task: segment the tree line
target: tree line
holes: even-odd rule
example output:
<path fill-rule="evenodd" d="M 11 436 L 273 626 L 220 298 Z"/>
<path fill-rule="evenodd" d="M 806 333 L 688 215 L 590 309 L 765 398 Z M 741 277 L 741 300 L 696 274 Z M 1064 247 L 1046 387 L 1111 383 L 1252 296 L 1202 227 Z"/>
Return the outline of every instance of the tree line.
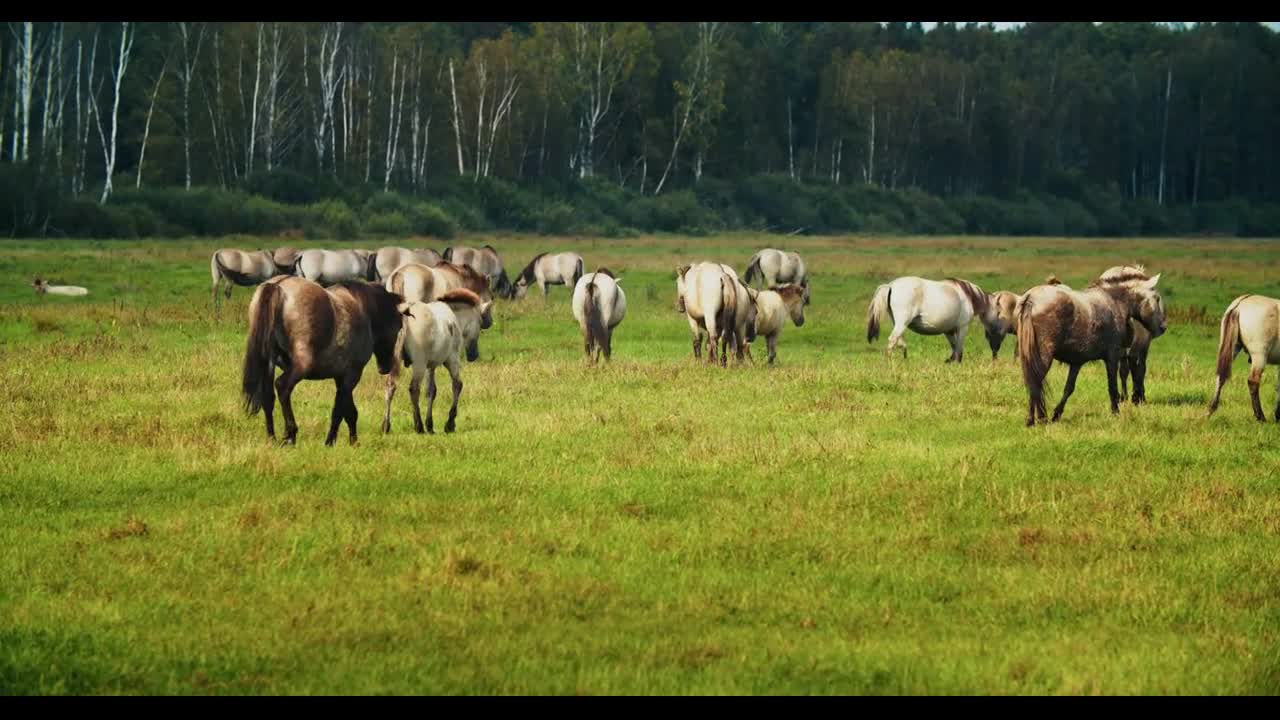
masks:
<path fill-rule="evenodd" d="M 16 22 L 0 38 L 0 180 L 8 235 L 197 232 L 194 205 L 255 197 L 261 213 L 242 218 L 247 233 L 255 224 L 391 232 L 497 227 L 562 232 L 758 227 L 791 231 L 981 232 L 1097 234 L 1208 232 L 1275 235 L 1280 229 L 1280 146 L 1280 38 L 1261 23 L 1029 23 L 1015 31 L 997 31 L 989 24 L 939 23 L 927 33 L 919 23 L 48 23 Z"/>

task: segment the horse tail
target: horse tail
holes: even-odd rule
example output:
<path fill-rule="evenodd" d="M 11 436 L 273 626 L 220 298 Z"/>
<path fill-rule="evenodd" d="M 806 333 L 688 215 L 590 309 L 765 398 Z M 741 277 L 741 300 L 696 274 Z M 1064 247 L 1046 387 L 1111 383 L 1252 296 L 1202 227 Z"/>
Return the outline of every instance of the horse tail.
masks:
<path fill-rule="evenodd" d="M 1029 297 L 1024 299 L 1017 322 L 1017 350 L 1024 381 L 1028 388 L 1034 391 L 1033 395 L 1037 398 L 1036 409 L 1039 414 L 1044 414 L 1044 398 L 1045 381 L 1049 368 L 1044 359 L 1042 344 L 1035 328 L 1032 303 Z"/>
<path fill-rule="evenodd" d="M 282 295 L 277 283 L 265 283 L 257 290 L 253 301 L 256 305 L 251 315 L 243 365 L 242 384 L 245 412 L 250 415 L 256 414 L 270 395 L 273 381 L 272 350 L 276 323 L 280 313 Z"/>
<path fill-rule="evenodd" d="M 736 316 L 737 296 L 733 278 L 726 274 L 721 274 L 721 307 L 717 317 L 717 323 L 722 338 L 727 336 L 737 342 L 736 327 Z"/>
<path fill-rule="evenodd" d="M 891 290 L 891 284 L 885 284 L 878 287 L 868 307 L 867 318 L 867 343 L 878 339 L 880 332 L 880 320 L 886 311 L 892 313 L 890 306 Z"/>
<path fill-rule="evenodd" d="M 743 276 L 743 281 L 746 283 L 750 283 L 755 275 L 758 273 L 762 274 L 760 267 L 760 252 L 757 252 L 752 258 L 745 270 Z"/>
<path fill-rule="evenodd" d="M 574 271 L 571 284 L 576 286 L 577 282 L 584 274 L 584 261 L 580 256 L 576 260 Z"/>
<path fill-rule="evenodd" d="M 453 248 L 452 246 L 447 246 L 441 254 L 442 259 L 446 262 L 452 262 Z"/>
<path fill-rule="evenodd" d="M 1240 331 L 1238 306 L 1248 295 L 1239 297 L 1229 306 L 1222 319 L 1220 327 L 1220 339 L 1218 351 L 1217 370 L 1220 385 L 1225 384 L 1230 377 L 1232 362 L 1236 353 L 1236 349 L 1240 341 Z"/>
<path fill-rule="evenodd" d="M 607 357 L 611 352 L 608 340 L 608 334 L 604 322 L 603 315 L 598 296 L 598 288 L 594 277 L 586 287 L 586 301 L 585 313 L 589 344 L 593 343 L 601 347 Z"/>

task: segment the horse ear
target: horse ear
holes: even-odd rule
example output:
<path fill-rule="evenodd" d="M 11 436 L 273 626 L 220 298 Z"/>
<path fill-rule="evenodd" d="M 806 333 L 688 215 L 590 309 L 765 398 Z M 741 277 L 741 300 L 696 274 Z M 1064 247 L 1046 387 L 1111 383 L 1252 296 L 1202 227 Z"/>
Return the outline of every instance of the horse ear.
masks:
<path fill-rule="evenodd" d="M 1148 289 L 1154 289 L 1159 281 L 1161 274 L 1157 274 L 1148 280 L 1143 283 L 1143 286 Z"/>

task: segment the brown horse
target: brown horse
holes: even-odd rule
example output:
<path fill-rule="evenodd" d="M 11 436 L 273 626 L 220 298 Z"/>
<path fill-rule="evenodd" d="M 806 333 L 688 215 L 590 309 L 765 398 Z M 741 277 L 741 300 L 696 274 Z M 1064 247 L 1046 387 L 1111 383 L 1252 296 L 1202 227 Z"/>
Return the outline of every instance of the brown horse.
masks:
<path fill-rule="evenodd" d="M 275 439 L 273 412 L 276 391 L 279 395 L 285 423 L 285 444 L 296 443 L 297 428 L 291 402 L 292 390 L 302 380 L 333 379 L 337 387 L 326 446 L 334 445 L 340 423 L 345 419 L 353 445 L 356 441 L 357 411 L 352 394 L 371 355 L 376 356 L 378 372 L 385 375 L 393 371 L 395 344 L 403 323 L 397 307 L 402 298 L 379 286 L 358 281 L 337 283 L 327 288 L 306 279 L 290 276 L 273 278 L 258 287 L 249 305 L 249 329 L 243 366 L 242 388 L 246 412 L 251 416 L 264 409 L 267 437 Z M 285 371 L 273 384 L 274 365 Z"/>
<path fill-rule="evenodd" d="M 1139 322 L 1131 321 L 1122 343 L 1122 351 L 1119 368 L 1119 378 L 1121 386 L 1121 402 L 1128 397 L 1128 377 L 1132 371 L 1133 386 L 1132 403 L 1137 404 L 1145 402 L 1145 379 L 1149 349 L 1154 338 Z M 1150 279 L 1143 265 L 1123 265 L 1109 268 L 1101 274 L 1096 282 L 1106 285 L 1132 286 Z"/>
<path fill-rule="evenodd" d="M 1061 400 L 1051 419 L 1056 422 L 1061 416 L 1068 399 L 1073 392 L 1080 367 L 1088 362 L 1100 359 L 1105 361 L 1112 412 L 1118 413 L 1119 396 L 1116 377 L 1130 320 L 1138 321 L 1155 338 L 1168 328 L 1162 297 L 1155 289 L 1159 275 L 1145 281 L 1127 284 L 1113 284 L 1096 281 L 1083 291 L 1076 291 L 1061 285 L 1043 285 L 1032 288 L 1022 296 L 1017 328 L 1018 352 L 1029 401 L 1028 427 L 1045 418 L 1044 381 L 1054 359 L 1069 364 L 1069 371 Z"/>

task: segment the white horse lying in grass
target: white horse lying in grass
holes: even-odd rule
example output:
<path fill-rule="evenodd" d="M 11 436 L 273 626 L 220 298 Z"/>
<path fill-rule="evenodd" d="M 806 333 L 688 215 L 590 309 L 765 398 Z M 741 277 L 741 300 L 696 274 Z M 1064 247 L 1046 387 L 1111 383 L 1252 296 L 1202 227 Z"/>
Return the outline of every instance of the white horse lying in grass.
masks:
<path fill-rule="evenodd" d="M 447 291 L 439 300 L 428 303 L 416 302 L 399 304 L 398 309 L 404 317 L 396 358 L 412 370 L 412 377 L 409 389 L 416 433 L 424 433 L 420 407 L 420 390 L 423 377 L 429 374 L 426 432 L 433 434 L 433 405 L 436 394 L 435 369 L 444 364 L 450 374 L 452 383 L 452 403 L 444 429 L 446 433 L 454 433 L 458 403 L 463 384 L 460 375 L 462 349 L 466 348 L 470 360 L 474 360 L 476 344 L 480 333 L 481 315 L 488 310 L 492 301 L 486 302 L 473 292 L 464 288 Z M 398 366 L 387 376 L 386 399 L 383 432 L 390 432 L 390 412 L 399 370 Z"/>
<path fill-rule="evenodd" d="M 45 294 L 67 296 L 83 296 L 88 294 L 88 289 L 78 286 L 50 285 L 44 280 L 37 278 L 33 281 L 33 286 L 38 294 Z"/>
<path fill-rule="evenodd" d="M 602 353 L 607 362 L 611 356 L 613 331 L 626 315 L 626 298 L 619 282 L 607 268 L 598 268 L 595 272 L 581 276 L 575 285 L 572 300 L 572 312 L 582 331 L 587 359 L 597 363 Z M 596 355 L 592 360 L 593 349 Z"/>
<path fill-rule="evenodd" d="M 962 361 L 965 335 L 972 319 L 977 317 L 987 329 L 989 340 L 995 330 L 997 317 L 990 295 L 974 284 L 966 280 L 951 278 L 941 281 L 935 281 L 907 275 L 878 287 L 868 307 L 867 322 L 867 341 L 871 342 L 879 338 L 880 319 L 887 310 L 894 325 L 886 351 L 886 356 L 900 345 L 905 359 L 907 348 L 903 335 L 908 328 L 921 335 L 945 334 L 952 348 L 948 363 Z M 999 347 L 993 344 L 993 351 Z"/>

